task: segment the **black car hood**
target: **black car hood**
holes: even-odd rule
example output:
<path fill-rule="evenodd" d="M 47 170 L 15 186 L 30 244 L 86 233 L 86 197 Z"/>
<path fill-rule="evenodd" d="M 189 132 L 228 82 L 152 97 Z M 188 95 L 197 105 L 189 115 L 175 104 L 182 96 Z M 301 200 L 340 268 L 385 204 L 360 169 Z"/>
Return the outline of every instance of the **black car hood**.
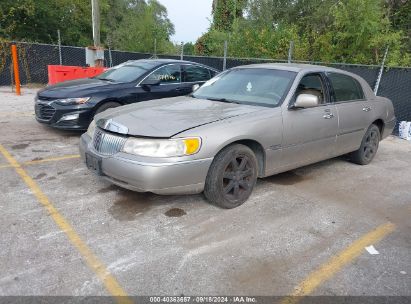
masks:
<path fill-rule="evenodd" d="M 52 98 L 82 97 L 88 97 L 92 94 L 104 90 L 108 90 L 123 84 L 119 83 L 115 83 L 94 78 L 83 78 L 85 79 L 80 79 L 62 82 L 54 85 L 50 85 L 43 89 L 38 92 L 39 97 Z"/>

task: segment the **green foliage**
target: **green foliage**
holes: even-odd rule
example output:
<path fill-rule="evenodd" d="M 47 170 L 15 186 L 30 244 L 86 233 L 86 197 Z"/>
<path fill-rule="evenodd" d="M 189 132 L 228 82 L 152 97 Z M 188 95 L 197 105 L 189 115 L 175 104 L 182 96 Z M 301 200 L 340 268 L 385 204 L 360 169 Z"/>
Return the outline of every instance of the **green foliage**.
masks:
<path fill-rule="evenodd" d="M 197 41 L 195 45 L 195 54 L 199 55 L 210 56 L 223 56 L 224 52 L 224 42 L 229 37 L 227 33 L 211 29 L 206 33 L 201 36 Z"/>
<path fill-rule="evenodd" d="M 194 44 L 191 42 L 187 42 L 189 43 L 185 43 L 183 47 L 184 47 L 184 54 L 187 55 L 194 55 Z"/>
<path fill-rule="evenodd" d="M 86 45 L 90 44 L 92 36 L 88 34 L 91 30 L 91 6 L 90 1 L 74 0 L 57 0 L 53 1 L 41 0 L 3 0 L 0 9 L 0 36 L 9 40 L 30 41 L 53 43 L 57 42 L 57 29 L 60 29 L 64 43 L 78 45 Z"/>
<path fill-rule="evenodd" d="M 410 41 L 411 31 L 411 9 L 410 0 L 300 0 L 248 0 L 245 6 L 240 5 L 241 11 L 236 13 L 236 19 L 229 14 L 232 10 L 233 1 L 219 1 L 218 12 L 214 9 L 214 18 L 210 30 L 198 39 L 195 48 L 197 54 L 222 56 L 224 40 L 229 42 L 229 56 L 238 57 L 262 57 L 280 59 L 287 59 L 290 40 L 294 41 L 293 59 L 300 60 L 330 62 L 342 62 L 368 64 L 380 64 L 385 50 L 389 45 L 388 65 L 400 65 L 407 66 L 411 65 Z"/>
<path fill-rule="evenodd" d="M 404 35 L 402 39 L 406 45 L 408 51 L 411 51 L 411 0 L 386 0 L 385 5 L 386 15 L 390 21 L 393 29 L 402 31 Z"/>
<path fill-rule="evenodd" d="M 230 56 L 237 57 L 271 58 L 287 58 L 290 41 L 293 40 L 296 45 L 294 57 L 297 58 L 304 58 L 306 41 L 298 36 L 297 27 L 293 25 L 276 26 L 276 28 L 254 27 L 250 28 L 245 21 L 240 21 L 235 23 L 233 27 L 234 29 L 229 39 L 229 52 Z"/>
<path fill-rule="evenodd" d="M 319 37 L 320 41 L 329 46 L 326 50 L 318 49 L 319 59 L 323 56 L 337 62 L 346 62 L 367 64 L 380 63 L 387 45 L 390 49 L 387 63 L 390 65 L 408 65 L 411 63 L 404 47 L 402 31 L 393 29 L 388 18 L 384 13 L 382 3 L 374 0 L 346 0 L 348 1 L 340 2 L 331 8 L 330 13 L 333 21 L 329 28 L 329 32 L 334 34 L 331 36 L 325 33 Z"/>
<path fill-rule="evenodd" d="M 66 45 L 87 46 L 92 44 L 91 11 L 91 0 L 1 0 L 0 13 L 0 37 L 10 40 L 50 43 L 57 43 L 57 28 L 61 31 L 62 43 Z M 157 39 L 157 51 L 165 53 L 174 50 L 174 45 L 169 41 L 169 37 L 174 33 L 174 27 L 168 18 L 166 8 L 155 0 L 100 0 L 101 24 L 101 38 L 102 44 L 108 44 L 113 48 L 124 50 L 147 52 L 153 52 L 154 46 L 154 39 Z"/>
<path fill-rule="evenodd" d="M 213 0 L 213 5 L 212 9 L 213 17 L 213 28 L 218 31 L 230 31 L 235 20 L 238 18 L 242 17 L 243 11 L 247 0 Z"/>
<path fill-rule="evenodd" d="M 411 0 L 213 0 L 213 21 L 208 32 L 199 37 L 195 45 L 189 43 L 184 46 L 185 54 L 223 56 L 224 41 L 228 41 L 228 55 L 234 57 L 262 57 L 280 59 L 287 59 L 290 40 L 294 41 L 293 59 L 313 61 L 376 64 L 381 62 L 385 49 L 389 45 L 388 65 L 411 66 Z M 91 0 L 1 0 L 0 11 L 0 37 L 7 40 L 28 41 L 50 43 L 57 43 L 57 28 L 61 31 L 62 43 L 66 45 L 87 46 L 92 44 L 91 13 Z M 156 39 L 157 53 L 180 54 L 180 46 L 169 41 L 174 32 L 174 27 L 168 18 L 166 8 L 156 0 L 100 0 L 101 20 L 101 43 L 114 49 L 154 53 L 154 39 Z"/>
<path fill-rule="evenodd" d="M 113 47 L 118 49 L 142 52 L 154 52 L 154 39 L 156 39 L 156 43 L 157 53 L 166 53 L 174 50 L 174 45 L 169 41 L 169 37 L 174 33 L 174 27 L 170 20 L 167 17 L 167 9 L 156 0 L 150 0 L 147 2 L 140 0 L 134 0 L 132 5 L 130 5 L 126 13 L 116 27 L 112 32 Z"/>

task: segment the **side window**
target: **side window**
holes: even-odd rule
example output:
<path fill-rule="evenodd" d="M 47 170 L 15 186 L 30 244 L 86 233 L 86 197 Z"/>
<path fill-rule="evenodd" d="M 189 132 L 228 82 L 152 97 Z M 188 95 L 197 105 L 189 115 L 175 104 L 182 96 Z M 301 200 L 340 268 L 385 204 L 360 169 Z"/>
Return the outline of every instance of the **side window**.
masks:
<path fill-rule="evenodd" d="M 355 100 L 360 100 L 364 99 L 364 94 L 361 86 L 358 81 L 351 77 L 347 75 L 340 74 L 334 73 L 328 73 L 328 77 L 334 90 L 334 96 L 335 102 Z"/>
<path fill-rule="evenodd" d="M 309 94 L 318 96 L 321 105 L 322 104 L 327 103 L 325 92 L 324 88 L 325 88 L 321 77 L 320 74 L 308 74 L 303 77 L 300 82 L 298 86 L 296 91 L 295 98 L 299 95 L 302 94 Z"/>
<path fill-rule="evenodd" d="M 179 83 L 181 80 L 181 73 L 180 66 L 178 65 L 167 65 L 160 68 L 156 71 L 151 74 L 147 79 L 150 80 L 160 80 L 160 83 L 166 83 L 164 84 L 171 83 Z"/>
<path fill-rule="evenodd" d="M 183 65 L 182 70 L 182 81 L 185 82 L 197 82 L 206 81 L 210 79 L 210 71 L 209 69 L 194 65 Z"/>

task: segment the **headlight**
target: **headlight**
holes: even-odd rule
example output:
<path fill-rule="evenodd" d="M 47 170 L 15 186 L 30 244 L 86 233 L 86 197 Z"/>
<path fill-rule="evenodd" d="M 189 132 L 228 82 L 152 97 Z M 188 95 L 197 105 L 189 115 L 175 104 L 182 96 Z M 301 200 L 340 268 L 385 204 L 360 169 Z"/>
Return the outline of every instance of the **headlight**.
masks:
<path fill-rule="evenodd" d="M 78 105 L 83 104 L 89 101 L 90 99 L 90 97 L 81 97 L 79 98 L 71 98 L 61 99 L 55 100 L 56 103 L 64 105 Z"/>
<path fill-rule="evenodd" d="M 169 139 L 152 139 L 132 138 L 128 138 L 124 145 L 122 151 L 126 153 L 143 156 L 156 157 L 174 157 L 190 155 L 197 153 L 200 149 L 201 145 L 201 138 L 197 137 L 191 138 Z"/>
<path fill-rule="evenodd" d="M 96 126 L 95 120 L 92 120 L 92 121 L 89 126 L 87 130 L 87 135 L 91 137 L 92 138 L 93 138 Z"/>

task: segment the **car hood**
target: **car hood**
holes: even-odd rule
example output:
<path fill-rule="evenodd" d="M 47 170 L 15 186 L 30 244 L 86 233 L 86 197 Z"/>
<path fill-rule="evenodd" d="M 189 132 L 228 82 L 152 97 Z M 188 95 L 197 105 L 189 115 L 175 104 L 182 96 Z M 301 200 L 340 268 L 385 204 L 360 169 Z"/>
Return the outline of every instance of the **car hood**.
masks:
<path fill-rule="evenodd" d="M 47 87 L 37 93 L 40 97 L 53 98 L 81 97 L 88 97 L 87 93 L 90 94 L 99 91 L 103 89 L 110 88 L 115 84 L 111 82 L 107 81 L 100 80 L 95 78 L 83 78 L 85 79 L 80 79 L 62 82 L 57 84 L 47 86 Z"/>
<path fill-rule="evenodd" d="M 141 136 L 167 138 L 192 128 L 232 117 L 251 113 L 262 110 L 262 107 L 256 106 L 234 104 L 188 97 L 174 97 L 148 101 L 110 109 L 96 116 L 95 120 L 99 126 L 105 126 L 106 129 L 110 129 L 110 123 L 118 130 L 122 130 L 122 133 L 126 133 L 130 135 Z"/>

